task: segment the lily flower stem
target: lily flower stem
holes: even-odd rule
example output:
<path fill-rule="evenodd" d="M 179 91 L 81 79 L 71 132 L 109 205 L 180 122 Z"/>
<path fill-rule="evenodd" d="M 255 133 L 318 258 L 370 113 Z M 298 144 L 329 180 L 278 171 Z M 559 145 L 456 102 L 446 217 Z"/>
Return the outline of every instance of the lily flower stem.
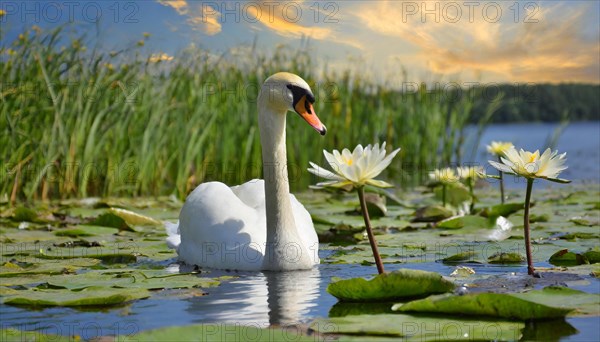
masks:
<path fill-rule="evenodd" d="M 446 186 L 444 183 L 442 186 L 442 199 L 443 205 L 445 208 L 446 204 Z"/>
<path fill-rule="evenodd" d="M 474 184 L 473 186 L 474 179 L 473 181 L 472 179 L 468 181 L 468 185 L 471 198 L 470 209 L 469 207 L 469 212 L 472 213 L 474 209 L 475 198 L 474 193 Z"/>
<path fill-rule="evenodd" d="M 503 173 L 502 171 L 499 171 L 499 178 L 500 182 L 499 182 L 501 197 L 501 204 L 504 204 L 505 200 L 504 190 Z M 503 163 L 499 155 L 498 158 L 498 162 L 501 163 Z"/>
<path fill-rule="evenodd" d="M 526 251 L 527 262 L 528 268 L 528 275 L 534 275 L 534 270 L 532 256 L 530 236 L 530 225 L 529 218 L 530 204 L 532 189 L 533 184 L 534 180 L 533 178 L 527 178 L 527 186 L 525 202 L 524 215 L 524 235 Z"/>
<path fill-rule="evenodd" d="M 361 186 L 357 188 L 360 203 L 367 232 L 367 233 L 372 250 L 379 275 L 385 273 L 383 264 L 380 256 L 378 250 L 377 246 L 371 226 L 370 221 L 369 215 L 364 193 L 364 187 Z"/>

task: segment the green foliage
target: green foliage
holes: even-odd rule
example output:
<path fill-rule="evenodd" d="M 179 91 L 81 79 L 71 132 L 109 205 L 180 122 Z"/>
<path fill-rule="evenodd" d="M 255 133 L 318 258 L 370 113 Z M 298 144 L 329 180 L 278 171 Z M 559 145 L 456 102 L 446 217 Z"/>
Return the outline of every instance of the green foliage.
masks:
<path fill-rule="evenodd" d="M 288 160 L 290 164 L 290 184 L 294 190 L 303 189 L 312 183 L 305 170 L 311 160 L 319 163 L 322 150 L 386 141 L 390 147 L 402 147 L 401 154 L 388 169 L 388 176 L 398 185 L 421 183 L 428 169 L 460 159 L 460 146 L 464 140 L 463 131 L 471 115 L 474 100 L 470 97 L 449 101 L 435 97 L 424 86 L 413 92 L 400 93 L 392 88 L 369 79 L 359 67 L 338 72 L 316 67 L 309 50 L 281 47 L 270 55 L 251 49 L 246 54 L 216 58 L 211 52 L 196 48 L 184 49 L 170 62 L 155 63 L 135 49 L 111 54 L 88 50 L 82 37 L 75 37 L 65 48 L 58 46 L 69 39 L 62 29 L 44 32 L 39 29 L 22 34 L 26 38 L 2 44 L 0 51 L 12 50 L 0 60 L 1 98 L 0 142 L 4 176 L 0 178 L 0 195 L 5 194 L 12 200 L 100 196 L 123 196 L 173 194 L 183 199 L 198 183 L 213 180 L 236 184 L 262 176 L 261 156 L 255 99 L 261 82 L 276 71 L 289 71 L 299 74 L 311 84 L 316 95 L 315 109 L 329 129 L 324 139 L 294 115 L 289 116 Z M 489 102 L 485 107 L 492 112 L 497 104 Z"/>
<path fill-rule="evenodd" d="M 442 293 L 454 290 L 455 285 L 451 282 L 445 279 L 439 273 L 416 270 L 405 269 L 402 269 L 387 273 L 380 274 L 368 281 L 363 278 L 355 278 L 335 281 L 329 284 L 326 291 L 342 301 L 352 301 L 356 302 L 367 301 L 379 301 L 410 297 L 422 296 L 434 293 Z"/>
<path fill-rule="evenodd" d="M 456 295 L 448 294 L 433 296 L 421 300 L 413 301 L 408 303 L 395 305 L 392 309 L 402 312 L 436 313 L 453 314 L 507 318 L 516 318 L 522 320 L 558 318 L 565 316 L 574 309 L 570 308 L 554 307 L 535 302 L 527 301 L 526 294 L 516 297 L 511 294 L 499 293 L 480 293 L 476 294 Z"/>

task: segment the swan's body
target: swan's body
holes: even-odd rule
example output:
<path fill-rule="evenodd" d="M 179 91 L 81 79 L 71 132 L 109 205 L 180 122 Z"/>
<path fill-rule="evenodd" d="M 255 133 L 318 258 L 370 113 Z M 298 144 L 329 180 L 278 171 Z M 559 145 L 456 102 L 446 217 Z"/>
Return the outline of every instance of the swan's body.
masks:
<path fill-rule="evenodd" d="M 176 248 L 181 261 L 205 267 L 224 269 L 249 270 L 289 270 L 308 269 L 319 263 L 318 252 L 318 240 L 309 212 L 289 192 L 287 168 L 285 125 L 287 110 L 294 110 L 323 135 L 326 130 L 312 109 L 313 96 L 309 86 L 298 76 L 287 73 L 277 73 L 266 80 L 262 87 L 258 100 L 259 124 L 262 148 L 264 180 L 254 180 L 231 188 L 222 183 L 212 182 L 200 184 L 188 197 L 179 215 L 179 225 L 171 225 L 167 227 L 169 246 Z"/>

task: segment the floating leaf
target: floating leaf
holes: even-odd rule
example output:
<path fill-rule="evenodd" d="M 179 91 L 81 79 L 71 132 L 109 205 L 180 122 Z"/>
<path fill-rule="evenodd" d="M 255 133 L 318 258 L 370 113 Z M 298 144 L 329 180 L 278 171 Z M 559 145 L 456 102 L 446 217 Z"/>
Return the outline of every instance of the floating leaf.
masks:
<path fill-rule="evenodd" d="M 129 336 L 119 336 L 117 340 L 125 342 L 144 341 L 161 341 L 170 342 L 175 340 L 180 341 L 203 341 L 208 342 L 231 341 L 255 341 L 259 342 L 282 341 L 315 342 L 315 336 L 305 336 L 301 334 L 301 330 L 294 326 L 287 328 L 258 328 L 256 324 L 233 324 L 229 325 L 221 323 L 209 324 L 181 326 L 170 327 L 146 331 Z"/>
<path fill-rule="evenodd" d="M 437 222 L 444 219 L 451 217 L 453 215 L 451 210 L 448 209 L 441 206 L 436 205 L 432 205 L 417 209 L 414 214 L 415 218 L 411 221 L 416 222 Z"/>
<path fill-rule="evenodd" d="M 474 256 L 477 254 L 473 251 L 469 251 L 465 252 L 461 252 L 445 258 L 442 261 L 445 263 L 456 263 L 474 261 Z"/>
<path fill-rule="evenodd" d="M 85 237 L 94 236 L 94 234 L 88 232 L 82 229 L 66 229 L 64 230 L 59 230 L 55 232 L 55 235 L 58 236 L 75 237 L 73 238 L 80 237 Z"/>
<path fill-rule="evenodd" d="M 516 297 L 511 294 L 499 293 L 477 293 L 461 295 L 447 294 L 431 296 L 427 298 L 402 304 L 396 304 L 392 307 L 392 311 L 407 312 L 456 314 L 505 318 L 516 318 L 521 320 L 540 319 L 557 318 L 565 316 L 575 309 L 555 307 L 529 301 L 523 298 Z"/>
<path fill-rule="evenodd" d="M 365 199 L 367 206 L 367 210 L 369 211 L 369 215 L 374 218 L 377 217 L 382 217 L 386 215 L 387 211 L 386 203 L 385 198 L 373 193 L 365 193 Z M 359 206 L 358 211 L 361 212 L 360 208 Z"/>
<path fill-rule="evenodd" d="M 13 217 L 13 220 L 19 222 L 34 222 L 38 216 L 36 212 L 33 210 L 29 208 L 22 206 L 20 206 L 15 209 Z"/>
<path fill-rule="evenodd" d="M 591 264 L 600 262 L 600 250 L 595 249 L 591 249 L 582 254 Z"/>
<path fill-rule="evenodd" d="M 19 341 L 51 342 L 68 342 L 77 341 L 81 340 L 80 336 L 65 336 L 59 335 L 49 334 L 45 331 L 22 331 L 17 329 L 11 328 L 0 328 L 0 339 L 7 342 L 12 341 L 16 342 Z"/>
<path fill-rule="evenodd" d="M 120 289 L 104 287 L 90 287 L 79 291 L 34 289 L 19 291 L 19 294 L 11 296 L 4 297 L 4 304 L 28 306 L 64 306 L 68 307 L 89 306 L 108 306 L 121 304 L 135 300 L 146 298 L 150 296 L 149 292 L 144 289 Z"/>
<path fill-rule="evenodd" d="M 557 266 L 571 266 L 585 264 L 590 263 L 584 255 L 577 253 L 571 252 L 567 249 L 562 249 L 551 256 L 549 260 L 550 263 Z"/>
<path fill-rule="evenodd" d="M 126 222 L 123 218 L 119 216 L 112 212 L 108 212 L 101 215 L 88 224 L 91 225 L 116 228 L 120 230 L 134 231 Z"/>
<path fill-rule="evenodd" d="M 521 255 L 517 253 L 511 252 L 500 252 L 495 254 L 494 254 L 488 258 L 488 262 L 492 264 L 508 264 L 523 263 L 526 259 Z"/>
<path fill-rule="evenodd" d="M 109 212 L 123 219 L 127 224 L 132 226 L 141 225 L 162 226 L 163 224 L 162 222 L 151 217 L 140 214 L 129 210 L 118 208 L 110 208 Z"/>
<path fill-rule="evenodd" d="M 453 185 L 446 186 L 446 202 L 452 206 L 457 207 L 466 202 L 471 200 L 471 196 L 469 191 L 463 184 L 457 183 Z M 442 187 L 438 186 L 433 190 L 435 195 L 438 200 L 442 201 L 443 193 Z"/>
<path fill-rule="evenodd" d="M 378 314 L 376 315 L 357 315 L 314 320 L 310 325 L 310 328 L 322 334 L 344 334 L 359 335 L 359 340 L 368 340 L 367 335 L 403 337 L 402 341 L 516 341 L 521 338 L 521 330 L 525 327 L 525 323 L 496 320 L 475 320 L 454 318 L 414 316 L 406 314 Z"/>
<path fill-rule="evenodd" d="M 486 208 L 479 214 L 485 217 L 494 218 L 500 216 L 507 217 L 512 214 L 524 208 L 524 203 L 507 203 L 501 204 L 492 206 L 492 207 Z"/>
<path fill-rule="evenodd" d="M 569 221 L 574 223 L 579 226 L 583 226 L 590 227 L 598 225 L 598 222 L 593 222 L 585 218 L 581 217 L 574 217 L 570 219 L 569 220 Z"/>
<path fill-rule="evenodd" d="M 490 227 L 489 220 L 485 218 L 480 216 L 471 215 L 452 217 L 441 221 L 435 226 L 439 228 L 450 229 L 459 229 L 464 227 L 475 228 L 485 228 Z"/>
<path fill-rule="evenodd" d="M 591 315 L 596 316 L 600 315 L 600 295 L 587 293 L 582 291 L 560 286 L 548 286 L 541 290 L 536 290 L 520 293 L 511 294 L 512 296 L 523 299 L 543 305 L 566 309 L 576 309 L 569 315 Z"/>
<path fill-rule="evenodd" d="M 363 278 L 353 278 L 330 283 L 326 291 L 342 301 L 380 301 L 408 297 L 412 297 L 423 296 L 434 293 L 442 293 L 451 291 L 456 287 L 453 283 L 445 279 L 439 273 L 416 270 L 406 269 L 402 269 L 388 273 L 380 274 L 368 281 Z"/>

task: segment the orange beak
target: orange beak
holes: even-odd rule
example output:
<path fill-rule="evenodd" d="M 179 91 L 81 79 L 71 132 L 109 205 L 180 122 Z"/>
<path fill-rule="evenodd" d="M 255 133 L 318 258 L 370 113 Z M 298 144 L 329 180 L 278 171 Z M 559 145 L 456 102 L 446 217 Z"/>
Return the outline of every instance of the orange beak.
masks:
<path fill-rule="evenodd" d="M 322 135 L 325 135 L 327 131 L 325 125 L 322 124 L 320 120 L 316 114 L 312 105 L 307 99 L 305 94 L 297 103 L 294 108 L 295 110 L 305 121 Z"/>

